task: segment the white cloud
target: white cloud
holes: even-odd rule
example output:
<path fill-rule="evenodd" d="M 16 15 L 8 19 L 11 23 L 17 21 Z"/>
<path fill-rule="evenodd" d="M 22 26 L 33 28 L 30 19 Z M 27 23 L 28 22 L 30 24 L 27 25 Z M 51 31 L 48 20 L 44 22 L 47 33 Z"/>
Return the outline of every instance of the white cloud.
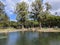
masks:
<path fill-rule="evenodd" d="M 11 19 L 13 18 L 11 16 L 16 14 L 13 13 L 16 5 L 16 3 L 24 1 L 25 2 L 29 4 L 31 4 L 32 1 L 35 1 L 33 0 L 0 0 L 1 1 L 6 5 L 5 10 L 8 15 L 9 17 L 10 15 L 10 19 L 13 20 L 15 19 Z"/>
<path fill-rule="evenodd" d="M 25 2 L 29 4 L 30 6 L 31 2 L 35 1 L 33 0 L 1 0 L 6 6 L 5 10 L 11 11 L 10 10 L 14 11 L 14 10 L 16 3 L 24 1 Z"/>
<path fill-rule="evenodd" d="M 51 11 L 54 15 L 55 12 L 58 12 L 58 15 L 60 15 L 59 12 L 60 14 L 60 8 L 59 3 L 60 5 L 60 0 L 44 0 L 44 4 L 45 2 L 49 2 L 49 5 L 50 3 L 52 7 Z"/>
<path fill-rule="evenodd" d="M 8 11 L 9 15 L 10 13 L 14 12 L 14 10 L 16 3 L 24 1 L 25 2 L 29 4 L 29 5 L 35 0 L 0 0 L 1 1 L 6 5 L 5 9 L 7 13 Z M 52 10 L 51 11 L 52 13 L 56 12 L 60 13 L 60 8 L 59 3 L 60 5 L 60 0 L 44 0 L 43 3 L 48 2 L 52 5 Z"/>

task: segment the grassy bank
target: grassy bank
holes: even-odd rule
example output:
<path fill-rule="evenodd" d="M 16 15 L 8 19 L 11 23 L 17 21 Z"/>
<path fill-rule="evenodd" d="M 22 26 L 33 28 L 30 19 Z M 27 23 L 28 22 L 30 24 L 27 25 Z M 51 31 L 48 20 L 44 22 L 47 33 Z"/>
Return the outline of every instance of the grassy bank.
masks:
<path fill-rule="evenodd" d="M 29 29 L 25 28 L 19 29 L 11 28 L 7 28 L 5 29 L 0 29 L 0 33 L 2 33 L 6 32 L 4 33 L 9 32 L 13 32 L 22 31 L 23 32 L 28 31 L 32 31 L 35 32 L 33 31 L 42 32 L 60 32 L 60 28 L 41 28 L 43 29 L 35 28 L 27 28 Z"/>

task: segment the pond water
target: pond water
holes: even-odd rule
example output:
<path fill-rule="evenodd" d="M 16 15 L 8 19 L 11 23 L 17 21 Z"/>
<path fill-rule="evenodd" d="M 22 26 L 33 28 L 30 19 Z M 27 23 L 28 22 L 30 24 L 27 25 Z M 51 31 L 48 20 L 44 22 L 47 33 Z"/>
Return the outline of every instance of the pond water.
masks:
<path fill-rule="evenodd" d="M 5 36 L 5 38 L 0 38 L 0 45 L 60 45 L 60 33 L 45 33 L 33 32 L 23 32 L 25 33 L 21 32 L 13 32 L 5 34 L 0 34 L 0 37 L 4 36 L 3 37 Z"/>

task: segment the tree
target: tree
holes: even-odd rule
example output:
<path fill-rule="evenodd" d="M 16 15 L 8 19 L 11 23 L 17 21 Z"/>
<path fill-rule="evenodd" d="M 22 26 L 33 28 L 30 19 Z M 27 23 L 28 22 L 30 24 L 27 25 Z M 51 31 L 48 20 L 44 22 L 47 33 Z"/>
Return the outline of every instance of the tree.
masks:
<path fill-rule="evenodd" d="M 21 22 L 22 26 L 22 28 L 27 19 L 27 17 L 26 17 L 28 13 L 28 5 L 24 2 L 20 2 L 22 3 L 18 3 L 16 7 L 17 21 L 20 22 Z"/>
<path fill-rule="evenodd" d="M 48 11 L 52 8 L 50 4 L 47 2 L 45 3 L 46 7 L 46 11 Z"/>
<path fill-rule="evenodd" d="M 33 19 L 38 21 L 40 26 L 40 29 L 41 27 L 42 15 L 41 17 L 43 8 L 41 0 L 34 0 L 36 1 L 32 3 L 32 12 L 31 12 L 33 15 Z"/>
<path fill-rule="evenodd" d="M 7 13 L 6 15 L 4 8 L 5 10 L 5 6 L 0 0 L 0 24 L 1 22 L 0 26 L 5 26 L 5 24 L 9 23 L 7 22 L 9 19 L 7 15 Z"/>
<path fill-rule="evenodd" d="M 17 22 L 14 21 L 10 21 L 10 25 L 9 23 L 10 27 L 17 28 L 18 26 L 17 27 Z"/>
<path fill-rule="evenodd" d="M 0 0 L 0 14 L 4 12 L 4 5 Z"/>
<path fill-rule="evenodd" d="M 45 4 L 46 6 L 46 10 L 44 16 L 45 14 L 45 20 L 48 18 L 52 19 L 51 18 L 50 14 L 51 16 L 52 14 L 48 11 L 52 8 L 51 5 L 47 2 Z M 49 23 L 49 27 L 50 27 L 51 21 L 50 19 Z"/>

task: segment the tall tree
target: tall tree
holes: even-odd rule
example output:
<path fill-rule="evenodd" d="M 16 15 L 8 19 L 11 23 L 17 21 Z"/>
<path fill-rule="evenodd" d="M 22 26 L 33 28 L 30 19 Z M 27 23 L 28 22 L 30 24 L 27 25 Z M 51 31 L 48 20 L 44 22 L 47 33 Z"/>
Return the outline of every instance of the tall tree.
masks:
<path fill-rule="evenodd" d="M 7 21 L 8 19 L 8 17 L 4 9 L 5 9 L 5 5 L 0 1 L 0 19 Z"/>
<path fill-rule="evenodd" d="M 4 12 L 4 5 L 0 0 L 0 14 Z"/>
<path fill-rule="evenodd" d="M 45 3 L 46 7 L 46 11 L 48 11 L 52 8 L 50 4 L 47 2 Z"/>
<path fill-rule="evenodd" d="M 24 2 L 20 2 L 22 3 L 18 3 L 16 7 L 17 21 L 20 22 L 21 22 L 22 26 L 23 28 L 23 26 L 26 21 L 27 17 L 26 17 L 28 14 L 28 5 Z"/>
<path fill-rule="evenodd" d="M 5 6 L 0 0 L 0 23 L 9 23 L 7 21 L 9 20 L 8 15 L 7 17 L 7 13 L 6 15 L 4 8 L 5 10 Z"/>
<path fill-rule="evenodd" d="M 47 2 L 45 3 L 46 7 L 46 10 L 44 16 L 45 16 L 45 20 L 50 17 L 51 13 L 50 12 L 51 7 L 52 8 L 50 4 Z M 49 25 L 50 28 L 51 21 L 49 21 L 50 24 Z"/>
<path fill-rule="evenodd" d="M 40 0 L 35 0 L 32 4 L 32 12 L 31 12 L 33 15 L 34 20 L 37 20 L 39 23 L 40 27 L 41 29 L 41 27 L 42 15 L 41 17 L 43 8 L 42 4 L 42 1 Z"/>

